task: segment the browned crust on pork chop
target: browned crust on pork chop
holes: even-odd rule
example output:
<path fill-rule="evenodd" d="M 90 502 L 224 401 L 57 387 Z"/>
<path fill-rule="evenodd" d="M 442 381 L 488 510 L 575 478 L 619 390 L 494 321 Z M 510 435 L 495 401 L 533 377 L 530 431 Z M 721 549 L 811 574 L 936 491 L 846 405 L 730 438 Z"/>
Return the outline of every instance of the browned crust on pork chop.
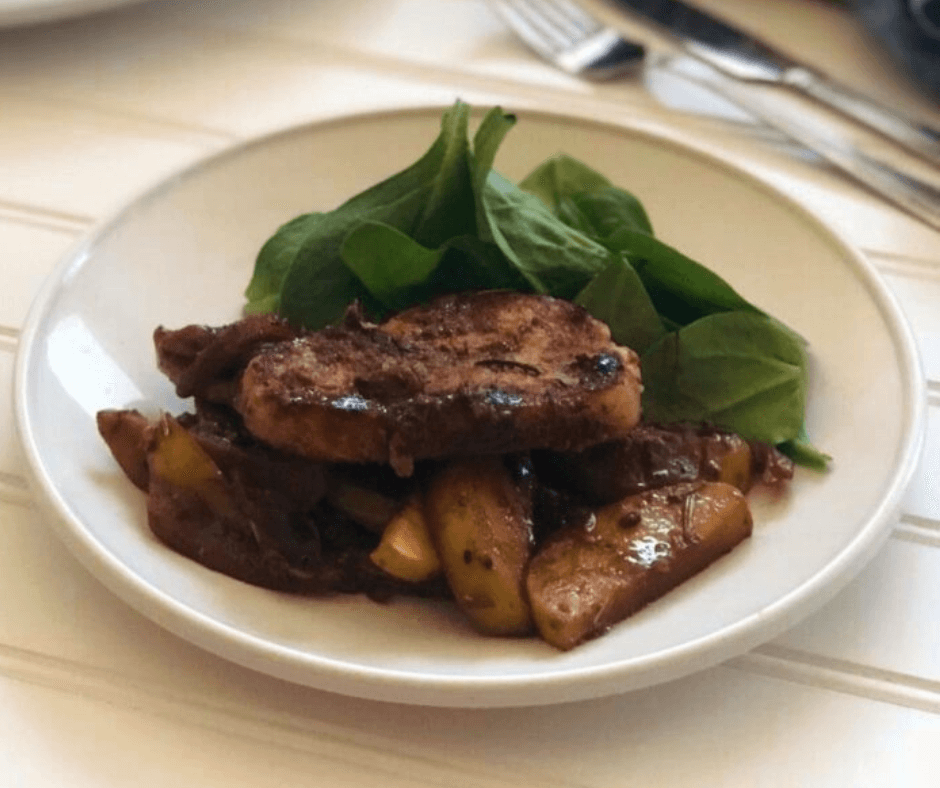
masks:
<path fill-rule="evenodd" d="M 250 359 L 265 345 L 289 340 L 300 333 L 278 317 L 270 315 L 253 315 L 221 327 L 190 325 L 177 330 L 168 330 L 161 326 L 154 331 L 154 340 L 159 367 L 175 385 L 178 396 L 185 398 L 194 396 L 204 400 L 226 404 L 230 403 L 236 389 L 237 380 Z"/>
<path fill-rule="evenodd" d="M 641 388 L 638 355 L 613 343 L 607 326 L 573 303 L 549 297 L 497 291 L 448 296 L 398 314 L 378 326 L 362 321 L 353 311 L 344 324 L 263 348 L 249 363 L 242 377 L 236 405 L 250 431 L 268 444 L 320 461 L 389 462 L 401 475 L 409 475 L 414 460 L 448 455 L 498 453 L 537 448 L 575 450 L 626 435 L 639 420 Z"/>

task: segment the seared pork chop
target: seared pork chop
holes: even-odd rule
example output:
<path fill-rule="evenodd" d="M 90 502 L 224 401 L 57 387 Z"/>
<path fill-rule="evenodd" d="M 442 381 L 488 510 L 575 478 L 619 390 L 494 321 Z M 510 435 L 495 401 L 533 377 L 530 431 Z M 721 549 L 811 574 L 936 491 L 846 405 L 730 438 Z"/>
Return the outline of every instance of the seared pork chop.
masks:
<path fill-rule="evenodd" d="M 282 319 L 269 315 L 253 315 L 231 324 L 217 328 L 201 325 L 190 325 L 178 330 L 168 330 L 161 326 L 156 329 L 153 336 L 160 370 L 175 384 L 177 395 L 183 398 L 194 397 L 216 403 L 230 404 L 235 394 L 238 379 L 250 359 L 265 345 L 290 340 L 299 334 Z"/>
<path fill-rule="evenodd" d="M 625 436 L 639 421 L 641 388 L 638 356 L 630 349 L 613 344 L 608 327 L 571 302 L 543 296 L 491 291 L 447 296 L 403 312 L 378 325 L 367 323 L 353 307 L 342 325 L 263 347 L 245 368 L 235 403 L 249 431 L 270 445 L 321 461 L 389 462 L 399 475 L 410 475 L 414 460 L 452 455 L 489 454 L 541 448 L 571 451 Z"/>

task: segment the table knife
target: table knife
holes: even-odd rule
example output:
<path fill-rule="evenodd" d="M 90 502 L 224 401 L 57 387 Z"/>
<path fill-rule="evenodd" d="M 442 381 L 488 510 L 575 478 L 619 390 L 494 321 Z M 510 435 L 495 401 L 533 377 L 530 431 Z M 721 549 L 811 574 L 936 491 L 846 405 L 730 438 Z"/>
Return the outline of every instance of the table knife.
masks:
<path fill-rule="evenodd" d="M 929 161 L 940 165 L 940 131 L 877 102 L 801 63 L 754 36 L 704 11 L 679 0 L 616 0 L 619 4 L 635 15 L 654 22 L 673 36 L 688 54 L 707 62 L 728 75 L 744 81 L 776 84 L 801 92 L 891 139 Z"/>

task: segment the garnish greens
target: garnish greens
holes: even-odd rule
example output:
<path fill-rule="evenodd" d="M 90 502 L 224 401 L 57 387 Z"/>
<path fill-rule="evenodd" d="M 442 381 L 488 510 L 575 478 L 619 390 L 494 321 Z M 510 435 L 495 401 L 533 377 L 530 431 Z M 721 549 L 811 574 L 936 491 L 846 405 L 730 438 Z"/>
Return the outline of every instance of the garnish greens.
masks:
<path fill-rule="evenodd" d="M 644 385 L 643 408 L 646 419 L 663 422 L 709 422 L 775 445 L 803 465 L 824 470 L 830 458 L 812 446 L 803 427 L 807 387 L 806 343 L 794 332 L 744 299 L 724 279 L 657 239 L 640 200 L 583 163 L 562 154 L 547 161 L 516 185 L 492 168 L 498 148 L 517 118 L 495 107 L 486 114 L 470 141 L 469 106 L 459 101 L 443 113 L 439 137 L 417 162 L 328 212 L 303 214 L 284 225 L 262 246 L 246 293 L 248 313 L 276 312 L 294 324 L 316 329 L 337 321 L 355 298 L 377 317 L 447 292 L 506 288 L 572 299 L 610 326 L 614 340 L 641 354 Z"/>

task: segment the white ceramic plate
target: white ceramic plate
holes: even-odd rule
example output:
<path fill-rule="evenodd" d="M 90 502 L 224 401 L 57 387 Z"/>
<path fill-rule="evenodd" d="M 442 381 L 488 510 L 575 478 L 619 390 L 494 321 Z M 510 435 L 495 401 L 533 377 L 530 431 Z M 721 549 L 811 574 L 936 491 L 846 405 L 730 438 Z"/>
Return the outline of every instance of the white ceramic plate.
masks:
<path fill-rule="evenodd" d="M 642 197 L 660 236 L 725 275 L 743 294 L 796 328 L 810 341 L 813 371 L 808 425 L 814 440 L 836 458 L 829 474 L 799 473 L 785 500 L 755 502 L 755 536 L 695 579 L 601 638 L 565 654 L 537 641 L 478 637 L 448 605 L 407 599 L 380 606 L 362 598 L 300 599 L 250 587 L 186 561 L 157 542 L 146 527 L 143 497 L 120 473 L 95 429 L 95 411 L 108 407 L 184 408 L 154 364 L 151 334 L 157 324 L 218 323 L 237 319 L 257 248 L 280 223 L 303 211 L 329 208 L 415 159 L 437 134 L 439 108 L 350 117 L 269 137 L 219 156 L 171 180 L 125 210 L 63 262 L 39 296 L 23 334 L 16 375 L 16 415 L 31 467 L 63 539 L 92 572 L 129 603 L 181 636 L 238 663 L 296 682 L 367 698 L 437 705 L 491 706 L 551 703 L 619 692 L 670 679 L 719 662 L 776 635 L 828 599 L 872 557 L 889 530 L 899 499 L 917 462 L 924 422 L 924 394 L 913 339 L 896 305 L 866 262 L 815 218 L 766 185 L 715 159 L 639 130 L 526 111 L 504 144 L 496 166 L 511 177 L 520 177 L 546 157 L 562 150 L 582 159 Z"/>
<path fill-rule="evenodd" d="M 141 1 L 142 0 L 0 0 L 0 27 L 9 27 L 47 22 L 79 16 Z"/>

